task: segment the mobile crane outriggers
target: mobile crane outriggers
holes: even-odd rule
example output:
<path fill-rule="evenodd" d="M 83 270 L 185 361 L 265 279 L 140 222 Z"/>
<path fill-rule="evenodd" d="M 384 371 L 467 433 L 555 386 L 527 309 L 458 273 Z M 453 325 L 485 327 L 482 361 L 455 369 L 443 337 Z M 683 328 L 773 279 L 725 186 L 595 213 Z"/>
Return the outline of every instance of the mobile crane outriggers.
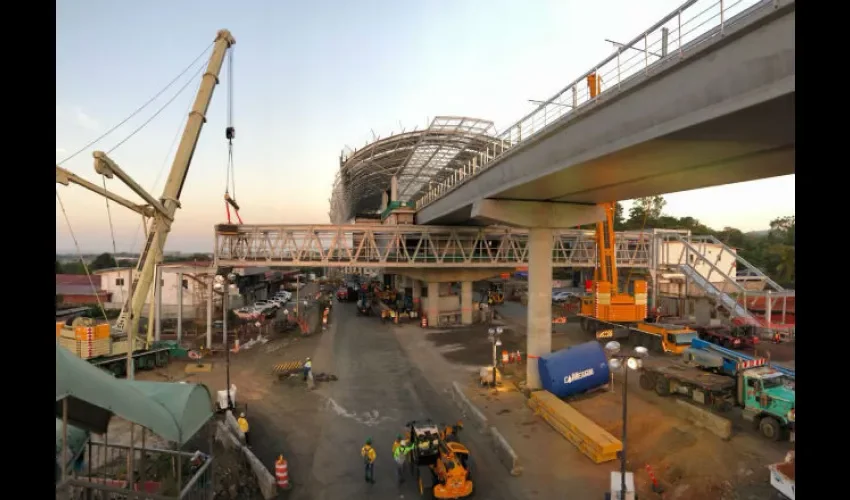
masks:
<path fill-rule="evenodd" d="M 128 297 L 123 306 L 108 344 L 108 354 L 89 359 L 94 363 L 119 374 L 121 367 L 112 365 L 116 363 L 120 365 L 128 350 L 135 353 L 139 348 L 136 339 L 140 317 L 154 279 L 156 265 L 161 261 L 166 241 L 177 210 L 180 206 L 180 197 L 203 125 L 206 121 L 206 115 L 226 54 L 235 41 L 229 30 L 219 30 L 216 36 L 209 61 L 190 112 L 161 197 L 157 201 L 102 151 L 93 152 L 95 172 L 108 178 L 116 176 L 145 201 L 147 205 L 139 205 L 79 177 L 67 170 L 56 165 L 56 182 L 65 185 L 75 183 L 151 219 L 146 242 L 137 263 Z M 147 351 L 153 345 L 152 329 L 149 328 L 141 359 L 135 363 L 148 366 Z M 227 138 L 232 138 L 234 133 L 233 127 L 228 123 Z M 161 358 L 154 358 L 158 365 Z"/>
<path fill-rule="evenodd" d="M 614 224 L 616 202 L 609 202 L 601 204 L 605 212 L 605 218 L 596 224 L 596 244 L 597 256 L 591 296 L 582 298 L 579 316 L 582 329 L 592 333 L 601 341 L 619 336 L 631 337 L 639 345 L 663 352 L 682 353 L 697 336 L 697 332 L 682 326 L 647 322 L 648 312 L 648 283 L 644 280 L 633 281 L 634 295 L 619 291 L 619 278 L 616 262 L 616 250 Z"/>

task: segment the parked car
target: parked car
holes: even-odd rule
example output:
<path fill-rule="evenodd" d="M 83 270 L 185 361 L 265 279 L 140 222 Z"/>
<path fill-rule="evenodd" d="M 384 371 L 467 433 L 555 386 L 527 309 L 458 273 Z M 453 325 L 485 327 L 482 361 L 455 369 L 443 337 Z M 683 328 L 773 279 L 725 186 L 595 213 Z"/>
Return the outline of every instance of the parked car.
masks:
<path fill-rule="evenodd" d="M 276 304 L 270 301 L 266 300 L 262 300 L 254 303 L 254 308 L 256 309 L 264 312 L 265 310 L 274 308 L 278 307 Z"/>
<path fill-rule="evenodd" d="M 291 300 L 292 298 L 292 293 L 287 291 L 280 291 L 275 294 L 275 298 L 279 298 L 284 301 L 287 302 Z"/>
<path fill-rule="evenodd" d="M 570 300 L 574 297 L 576 297 L 576 294 L 572 292 L 561 291 L 556 293 L 552 295 L 552 301 L 558 303 L 566 302 Z"/>

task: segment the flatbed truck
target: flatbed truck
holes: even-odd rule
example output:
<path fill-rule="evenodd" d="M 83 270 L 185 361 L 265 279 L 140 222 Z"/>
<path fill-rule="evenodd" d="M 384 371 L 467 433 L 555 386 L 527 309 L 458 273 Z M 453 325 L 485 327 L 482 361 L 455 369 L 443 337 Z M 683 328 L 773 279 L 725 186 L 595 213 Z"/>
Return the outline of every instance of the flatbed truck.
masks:
<path fill-rule="evenodd" d="M 788 376 L 769 366 L 764 358 L 749 358 L 733 351 L 719 352 L 715 350 L 716 346 L 697 339 L 680 359 L 666 359 L 650 358 L 643 361 L 639 382 L 643 390 L 654 390 L 660 396 L 679 395 L 722 412 L 737 406 L 742 407 L 744 419 L 753 422 L 765 438 L 776 441 L 789 432 L 793 439 L 795 416 L 795 392 L 792 381 Z"/>

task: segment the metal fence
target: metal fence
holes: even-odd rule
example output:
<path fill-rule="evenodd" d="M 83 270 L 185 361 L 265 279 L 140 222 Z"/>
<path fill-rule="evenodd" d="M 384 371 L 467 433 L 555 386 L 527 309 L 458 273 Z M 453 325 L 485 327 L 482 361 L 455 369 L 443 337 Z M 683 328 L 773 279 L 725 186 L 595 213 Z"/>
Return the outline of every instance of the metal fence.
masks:
<path fill-rule="evenodd" d="M 689 0 L 629 42 L 619 46 L 615 52 L 601 61 L 497 136 L 497 140 L 476 158 L 453 175 L 436 185 L 416 202 L 416 208 L 421 209 L 490 166 L 493 162 L 520 144 L 538 135 L 574 113 L 594 104 L 601 97 L 620 90 L 627 83 L 650 74 L 658 65 L 682 59 L 686 50 L 690 50 L 723 34 L 729 24 L 746 17 L 753 12 L 776 4 L 776 0 Z M 589 77 L 596 82 L 592 93 Z"/>
<path fill-rule="evenodd" d="M 129 446 L 90 441 L 81 468 L 73 470 L 71 475 L 57 487 L 57 498 L 89 500 L 122 499 L 168 500 L 176 499 L 197 500 L 211 500 L 214 495 L 212 468 L 213 458 L 205 455 L 203 461 L 192 460 L 195 454 L 189 452 L 146 448 L 135 448 L 134 459 L 136 473 L 133 482 L 134 486 L 131 491 L 128 486 L 128 464 Z"/>

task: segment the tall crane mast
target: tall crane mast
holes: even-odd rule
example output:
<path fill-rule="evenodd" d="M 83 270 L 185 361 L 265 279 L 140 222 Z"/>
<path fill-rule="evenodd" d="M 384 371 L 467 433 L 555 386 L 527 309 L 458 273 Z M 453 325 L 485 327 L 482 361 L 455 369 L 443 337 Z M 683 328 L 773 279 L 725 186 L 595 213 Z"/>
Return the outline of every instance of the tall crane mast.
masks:
<path fill-rule="evenodd" d="M 215 39 L 211 56 L 189 115 L 160 200 L 154 199 L 104 153 L 99 151 L 94 152 L 96 172 L 109 178 L 116 176 L 147 202 L 147 206 L 140 206 L 95 185 L 58 166 L 57 171 L 57 182 L 67 185 L 71 181 L 152 219 L 147 234 L 147 240 L 139 258 L 130 289 L 130 294 L 123 306 L 115 329 L 128 335 L 131 343 L 129 347 L 131 351 L 135 349 L 134 339 L 138 330 L 139 319 L 153 281 L 156 265 L 160 262 L 176 211 L 180 206 L 180 197 L 209 106 L 227 51 L 236 42 L 228 30 L 219 30 Z M 148 337 L 147 344 L 153 340 Z"/>

